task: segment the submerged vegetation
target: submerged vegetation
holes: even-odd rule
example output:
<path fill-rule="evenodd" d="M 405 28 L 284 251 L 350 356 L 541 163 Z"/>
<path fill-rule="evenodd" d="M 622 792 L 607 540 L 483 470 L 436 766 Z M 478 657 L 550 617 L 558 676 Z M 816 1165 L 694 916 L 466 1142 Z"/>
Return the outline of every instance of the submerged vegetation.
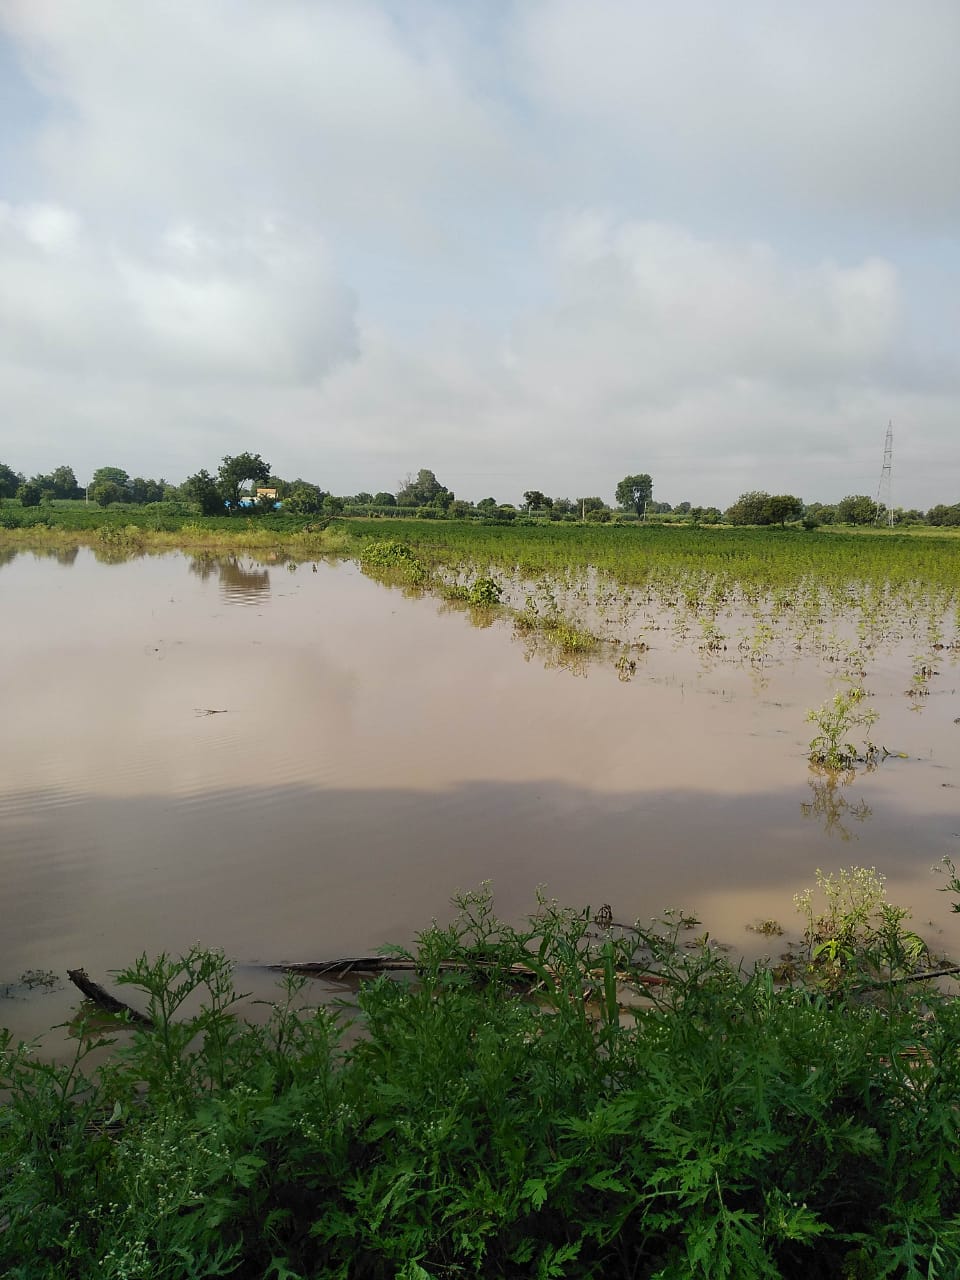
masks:
<path fill-rule="evenodd" d="M 354 558 L 367 575 L 413 594 L 428 593 L 467 609 L 480 626 L 499 616 L 511 621 L 528 654 L 581 675 L 593 655 L 609 661 L 625 684 L 636 675 L 639 658 L 654 646 L 691 644 L 705 664 L 742 663 L 763 685 L 773 668 L 809 656 L 839 684 L 824 705 L 808 710 L 807 719 L 818 727 L 806 753 L 815 766 L 838 772 L 897 753 L 877 747 L 865 736 L 879 713 L 866 705 L 870 672 L 894 650 L 910 652 L 902 690 L 918 713 L 926 706 L 944 662 L 960 655 L 960 538 L 899 532 L 581 524 L 488 524 L 450 520 L 386 520 L 272 513 L 197 518 L 183 503 L 105 511 L 71 510 L 72 529 L 43 523 L 0 531 L 0 545 L 66 553 L 85 541 L 103 561 L 177 548 L 208 556 L 245 551 L 271 562 L 293 564 L 327 555 Z"/>
<path fill-rule="evenodd" d="M 681 942 L 681 916 L 631 928 L 610 924 L 608 909 L 572 911 L 545 900 L 520 929 L 495 919 L 487 890 L 461 896 L 453 924 L 428 926 L 409 953 L 417 981 L 378 979 L 361 987 L 354 1007 L 335 1012 L 306 1008 L 303 979 L 288 977 L 262 1025 L 243 1021 L 225 957 L 196 948 L 180 959 L 142 957 L 116 979 L 141 1002 L 150 1024 L 77 1019 L 74 1060 L 54 1065 L 6 1036 L 0 1056 L 0 1261 L 5 1275 L 35 1278 L 236 1277 L 610 1277 L 797 1278 L 954 1277 L 960 1269 L 960 1113 L 960 1005 L 924 982 L 928 956 L 874 871 L 852 867 L 797 898 L 805 923 L 798 977 L 783 987 L 764 964 L 745 974 L 707 944 Z M 86 1070 L 92 1054 L 111 1041 L 114 1053 L 96 1070 Z"/>

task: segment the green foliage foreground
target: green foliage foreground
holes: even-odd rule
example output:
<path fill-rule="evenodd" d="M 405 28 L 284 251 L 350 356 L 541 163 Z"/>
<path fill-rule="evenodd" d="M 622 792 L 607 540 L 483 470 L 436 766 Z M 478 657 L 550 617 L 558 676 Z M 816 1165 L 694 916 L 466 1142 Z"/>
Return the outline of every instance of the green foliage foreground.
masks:
<path fill-rule="evenodd" d="M 139 990 L 155 1028 L 124 1027 L 107 1066 L 85 1075 L 83 1061 L 98 1039 L 81 1033 L 73 1064 L 54 1066 L 6 1038 L 0 1062 L 5 1101 L 0 1113 L 0 1270 L 10 1277 L 466 1277 L 954 1277 L 960 1274 L 960 1010 L 955 1003 L 897 979 L 917 960 L 916 940 L 900 931 L 901 913 L 863 894 L 878 878 L 862 873 L 826 885 L 829 908 L 819 916 L 805 895 L 809 970 L 803 983 L 781 990 L 764 967 L 746 976 L 704 945 L 685 948 L 670 923 L 623 935 L 546 902 L 521 931 L 495 921 L 485 893 L 463 897 L 455 924 L 427 929 L 416 941 L 417 982 L 373 981 L 359 994 L 360 1034 L 343 1035 L 346 1016 L 302 1009 L 298 982 L 289 980 L 263 1026 L 238 1017 L 228 964 L 215 952 L 137 961 L 118 981 Z M 623 971 L 646 977 L 646 998 L 623 1012 Z M 516 993 L 518 961 L 539 979 L 534 992 Z M 837 935 L 824 960 L 823 935 Z"/>

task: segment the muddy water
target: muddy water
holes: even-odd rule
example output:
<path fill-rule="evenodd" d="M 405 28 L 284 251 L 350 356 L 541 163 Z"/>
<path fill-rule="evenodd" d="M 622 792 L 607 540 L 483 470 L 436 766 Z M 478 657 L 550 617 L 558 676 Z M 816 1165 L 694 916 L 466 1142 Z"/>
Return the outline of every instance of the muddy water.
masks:
<path fill-rule="evenodd" d="M 265 990 L 257 964 L 355 954 L 410 937 L 433 916 L 447 917 L 453 892 L 492 879 L 500 913 L 517 917 L 533 906 L 537 884 L 568 904 L 611 904 L 616 919 L 649 918 L 671 904 L 696 913 L 712 932 L 749 956 L 781 948 L 747 931 L 749 923 L 772 917 L 796 930 L 792 894 L 813 881 L 815 868 L 873 864 L 887 876 L 891 898 L 911 904 L 920 930 L 948 949 L 960 950 L 960 936 L 930 866 L 960 848 L 960 704 L 957 666 L 946 659 L 921 705 L 905 696 L 904 654 L 877 658 L 868 680 L 880 719 L 871 736 L 905 755 L 837 787 L 808 770 L 806 710 L 822 702 L 837 684 L 831 672 L 809 658 L 774 664 L 759 677 L 747 664 L 655 638 L 626 683 L 608 658 L 570 670 L 499 622 L 479 630 L 465 613 L 371 582 L 352 564 L 265 565 L 243 557 L 201 561 L 177 553 L 103 565 L 83 550 L 60 559 L 19 553 L 0 566 L 2 733 L 0 737 L 0 991 L 26 970 L 84 966 L 95 976 L 120 967 L 141 951 L 180 950 L 197 940 L 223 948 L 242 965 L 242 984 Z M 0 999 L 0 1022 L 31 1035 L 65 1016 L 75 994 L 66 986 L 41 997 Z"/>

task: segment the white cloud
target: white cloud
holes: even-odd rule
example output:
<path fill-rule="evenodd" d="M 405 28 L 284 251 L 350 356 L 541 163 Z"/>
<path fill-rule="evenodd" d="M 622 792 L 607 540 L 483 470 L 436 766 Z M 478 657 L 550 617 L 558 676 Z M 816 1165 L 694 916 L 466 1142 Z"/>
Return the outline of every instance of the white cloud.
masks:
<path fill-rule="evenodd" d="M 27 471 L 70 462 L 83 472 L 105 462 L 177 478 L 240 448 L 260 449 L 282 473 L 308 475 L 337 490 L 392 488 L 406 471 L 429 465 L 464 496 L 518 498 L 525 488 L 610 495 L 620 474 L 651 469 L 661 497 L 727 503 L 744 487 L 789 489 L 824 498 L 871 486 L 888 417 L 902 423 L 897 454 L 914 468 L 903 499 L 927 505 L 960 492 L 955 436 L 960 407 L 955 285 L 960 184 L 953 124 L 959 114 L 960 9 L 950 0 L 719 6 L 704 0 L 642 6 L 623 0 L 523 0 L 496 6 L 450 5 L 439 0 L 224 0 L 159 2 L 0 0 L 0 18 L 32 87 L 4 86 L 18 164 L 0 179 L 0 394 L 23 430 L 24 455 L 5 459 Z"/>
<path fill-rule="evenodd" d="M 356 352 L 352 299 L 332 269 L 325 246 L 315 235 L 298 236 L 267 225 L 239 235 L 215 237 L 183 224 L 160 236 L 157 245 L 136 250 L 104 244 L 85 232 L 74 212 L 53 206 L 18 208 L 0 204 L 0 324 L 5 360 L 93 377 L 264 380 L 276 382 L 312 381 Z"/>
<path fill-rule="evenodd" d="M 512 159 L 496 113 L 467 89 L 447 47 L 435 38 L 431 8 L 411 6 L 407 24 L 391 19 L 385 7 L 368 1 L 301 3 L 297 0 L 207 0 L 202 5 L 186 0 L 131 5 L 115 0 L 89 0 L 81 8 L 50 0 L 6 0 L 7 21 L 29 54 L 34 76 L 51 88 L 60 107 L 45 124 L 38 140 L 48 176 L 76 200 L 127 213 L 145 207 L 189 210 L 202 218 L 222 209 L 226 194 L 256 208 L 283 203 L 324 223 L 344 220 L 377 227 L 382 234 L 431 236 L 425 201 L 489 188 L 492 170 L 501 182 Z"/>
<path fill-rule="evenodd" d="M 960 80 L 955 71 L 960 38 L 960 8 L 951 0 L 848 0 L 843 4 L 772 5 L 756 0 L 721 6 L 710 0 L 687 0 L 669 5 L 636 4 L 629 0 L 535 0 L 523 7 L 518 46 L 522 77 L 532 100 L 553 115 L 573 146 L 584 135 L 632 175 L 636 188 L 656 208 L 658 182 L 681 186 L 724 204 L 776 199 L 784 212 L 842 210 L 866 216 L 873 223 L 888 217 L 952 229 L 960 212 L 960 165 L 957 161 L 956 121 L 960 116 Z"/>

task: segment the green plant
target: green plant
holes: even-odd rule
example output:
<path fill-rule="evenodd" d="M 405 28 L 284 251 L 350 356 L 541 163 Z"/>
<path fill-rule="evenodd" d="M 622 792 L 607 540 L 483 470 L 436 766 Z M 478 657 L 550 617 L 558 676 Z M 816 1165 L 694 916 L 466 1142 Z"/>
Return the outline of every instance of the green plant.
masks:
<path fill-rule="evenodd" d="M 360 988 L 349 1048 L 337 1018 L 306 1007 L 302 980 L 288 978 L 258 1024 L 244 1022 L 224 956 L 195 947 L 183 957 L 141 958 L 117 977 L 154 1019 L 153 1029 L 115 1020 L 115 1054 L 96 1072 L 85 1067 L 108 1043 L 79 1027 L 76 1053 L 67 1064 L 45 1063 L 32 1048 L 0 1036 L 0 1272 L 24 1280 L 238 1277 L 314 1277 L 534 1276 L 775 1280 L 956 1275 L 960 1269 L 960 1122 L 960 1013 L 955 1002 L 916 997 L 907 983 L 885 987 L 882 1007 L 863 1001 L 848 983 L 824 994 L 804 983 L 778 989 L 768 968 L 741 972 L 705 944 L 682 944 L 683 912 L 631 929 L 609 925 L 598 938 L 591 909 L 571 910 L 542 897 L 530 919 L 516 927 L 496 918 L 488 887 L 459 897 L 451 923 L 429 925 L 403 954 L 416 968 L 416 982 L 377 979 Z M 800 895 L 812 946 L 834 939 L 852 964 L 913 945 L 889 910 L 876 871 L 854 868 L 817 880 L 822 902 Z"/>
<path fill-rule="evenodd" d="M 926 945 L 916 932 L 903 928 L 910 912 L 886 902 L 885 878 L 875 869 L 853 866 L 831 875 L 816 871 L 817 892 L 808 888 L 794 897 L 795 905 L 806 921 L 804 935 L 811 972 L 832 985 L 846 979 L 857 981 L 867 978 L 909 976 L 929 957 Z"/>
<path fill-rule="evenodd" d="M 810 741 L 810 761 L 832 770 L 849 769 L 853 764 L 875 757 L 878 751 L 868 740 L 862 750 L 848 739 L 854 728 L 868 729 L 878 720 L 878 712 L 860 706 L 867 694 L 862 686 L 855 685 L 846 690 L 838 690 L 831 701 L 807 713 L 806 720 L 816 725 L 820 732 Z"/>
<path fill-rule="evenodd" d="M 493 608 L 499 603 L 503 590 L 502 586 L 493 578 L 488 576 L 481 576 L 476 579 L 469 589 L 467 598 L 471 605 L 482 608 Z"/>

